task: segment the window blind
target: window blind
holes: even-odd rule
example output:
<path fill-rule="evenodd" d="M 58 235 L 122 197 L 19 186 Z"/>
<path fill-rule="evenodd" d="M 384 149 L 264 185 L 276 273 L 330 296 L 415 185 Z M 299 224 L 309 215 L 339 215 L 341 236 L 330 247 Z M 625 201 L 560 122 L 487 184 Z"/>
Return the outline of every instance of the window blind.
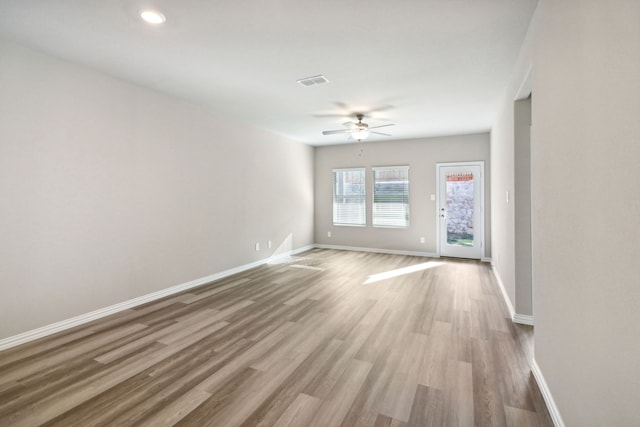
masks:
<path fill-rule="evenodd" d="M 380 227 L 403 227 L 405 228 L 409 226 L 409 166 L 396 166 L 392 167 L 373 167 L 373 226 Z"/>
<path fill-rule="evenodd" d="M 356 168 L 352 169 L 333 169 L 333 225 L 366 226 L 366 210 L 365 205 L 366 199 L 365 172 L 365 168 Z"/>

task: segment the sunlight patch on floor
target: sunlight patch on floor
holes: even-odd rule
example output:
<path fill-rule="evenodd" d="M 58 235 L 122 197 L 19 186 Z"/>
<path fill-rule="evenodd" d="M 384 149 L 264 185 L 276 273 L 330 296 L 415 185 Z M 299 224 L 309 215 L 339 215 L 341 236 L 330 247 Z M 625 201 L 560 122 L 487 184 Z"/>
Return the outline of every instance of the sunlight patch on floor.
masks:
<path fill-rule="evenodd" d="M 295 264 L 291 265 L 290 266 L 290 267 L 295 268 L 306 269 L 320 271 L 324 271 L 325 269 L 323 268 L 305 265 Z"/>
<path fill-rule="evenodd" d="M 369 276 L 368 279 L 362 284 L 368 284 L 391 278 L 392 278 L 428 269 L 437 267 L 444 264 L 443 262 L 429 261 L 429 262 L 401 268 Z"/>
<path fill-rule="evenodd" d="M 304 261 L 312 259 L 311 257 L 288 256 L 281 256 L 272 259 L 266 264 L 271 265 L 275 265 L 292 263 Z"/>

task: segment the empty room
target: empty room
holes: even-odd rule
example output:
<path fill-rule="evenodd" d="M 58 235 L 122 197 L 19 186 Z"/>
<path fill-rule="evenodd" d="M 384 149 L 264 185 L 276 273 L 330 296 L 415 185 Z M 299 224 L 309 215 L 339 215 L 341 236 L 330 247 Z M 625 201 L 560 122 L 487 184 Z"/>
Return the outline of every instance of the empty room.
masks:
<path fill-rule="evenodd" d="M 0 426 L 294 426 L 309 427 L 455 426 L 632 427 L 640 425 L 640 315 L 640 278 L 635 258 L 640 229 L 640 1 L 542 0 L 273 1 L 1 0 L 0 5 Z"/>

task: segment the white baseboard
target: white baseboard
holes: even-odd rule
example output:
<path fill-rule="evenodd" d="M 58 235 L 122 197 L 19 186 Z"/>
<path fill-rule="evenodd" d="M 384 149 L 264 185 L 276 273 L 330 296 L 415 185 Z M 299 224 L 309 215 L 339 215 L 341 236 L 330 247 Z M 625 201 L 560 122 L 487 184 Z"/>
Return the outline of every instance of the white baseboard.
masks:
<path fill-rule="evenodd" d="M 558 408 L 552 396 L 551 392 L 537 363 L 535 357 L 531 362 L 531 370 L 540 390 L 555 427 L 566 427 L 561 416 Z"/>
<path fill-rule="evenodd" d="M 435 258 L 439 258 L 439 254 L 428 252 L 411 251 L 399 250 L 387 249 L 373 248 L 357 247 L 347 246 L 331 245 L 321 244 L 317 244 L 313 247 L 324 249 L 329 249 L 342 250 L 364 252 L 380 253 L 387 254 L 400 255 L 415 256 Z"/>
<path fill-rule="evenodd" d="M 181 292 L 260 266 L 279 258 L 294 255 L 314 248 L 316 245 L 310 245 L 273 257 L 267 258 L 197 279 L 113 305 L 45 326 L 0 340 L 0 351 L 63 331 L 121 311 Z"/>
<path fill-rule="evenodd" d="M 490 257 L 482 257 L 481 260 L 481 262 L 492 263 L 492 258 Z"/>
<path fill-rule="evenodd" d="M 492 266 L 492 270 L 497 281 L 502 294 L 504 300 L 506 304 L 511 318 L 513 319 L 516 313 L 512 304 L 500 275 L 494 264 Z"/>
<path fill-rule="evenodd" d="M 533 316 L 529 315 L 525 315 L 517 313 L 513 315 L 512 320 L 515 323 L 532 326 L 534 325 L 534 321 Z"/>
<path fill-rule="evenodd" d="M 512 303 L 509 297 L 503 282 L 499 273 L 495 265 L 492 265 L 492 270 L 497 281 L 503 297 L 509 311 L 510 316 L 513 322 L 515 323 L 533 326 L 534 324 L 533 316 L 529 315 L 525 315 L 516 313 Z"/>

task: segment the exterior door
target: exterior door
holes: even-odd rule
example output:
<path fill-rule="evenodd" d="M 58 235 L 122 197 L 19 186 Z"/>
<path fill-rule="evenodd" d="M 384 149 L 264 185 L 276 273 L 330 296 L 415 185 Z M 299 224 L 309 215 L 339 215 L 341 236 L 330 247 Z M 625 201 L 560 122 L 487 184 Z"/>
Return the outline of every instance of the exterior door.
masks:
<path fill-rule="evenodd" d="M 438 185 L 438 191 L 439 251 L 440 256 L 478 259 L 482 259 L 484 255 L 484 235 L 483 190 L 484 186 L 483 177 L 484 162 L 469 162 L 465 163 L 437 163 Z"/>

